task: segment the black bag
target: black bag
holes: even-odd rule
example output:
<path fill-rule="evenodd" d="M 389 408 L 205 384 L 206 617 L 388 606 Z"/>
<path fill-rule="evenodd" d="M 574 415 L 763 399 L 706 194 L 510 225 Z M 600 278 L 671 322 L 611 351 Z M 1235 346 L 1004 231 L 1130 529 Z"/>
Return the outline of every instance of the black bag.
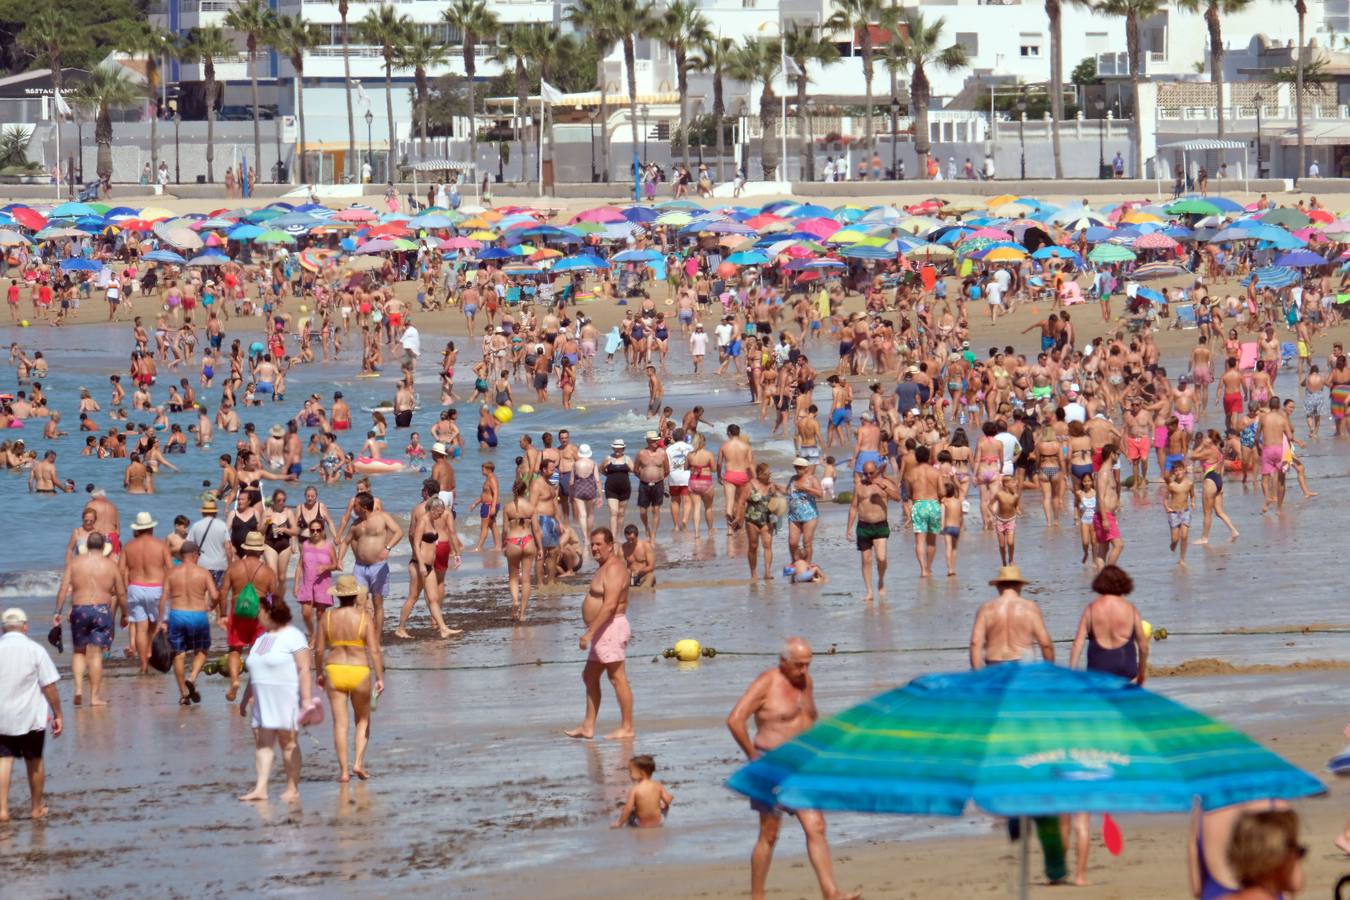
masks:
<path fill-rule="evenodd" d="M 149 663 L 153 668 L 162 673 L 166 673 L 172 668 L 173 652 L 165 631 L 157 631 L 152 643 Z"/>
<path fill-rule="evenodd" d="M 55 625 L 49 632 L 47 638 L 48 642 L 57 650 L 58 654 L 63 652 L 64 648 L 63 645 L 62 630 L 60 625 Z"/>

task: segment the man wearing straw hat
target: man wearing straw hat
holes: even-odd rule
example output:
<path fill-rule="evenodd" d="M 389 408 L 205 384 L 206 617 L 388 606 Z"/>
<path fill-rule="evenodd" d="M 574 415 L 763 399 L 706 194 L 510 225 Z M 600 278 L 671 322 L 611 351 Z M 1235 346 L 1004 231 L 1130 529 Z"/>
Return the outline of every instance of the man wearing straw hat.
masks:
<path fill-rule="evenodd" d="M 139 670 L 143 675 L 148 672 L 152 634 L 158 620 L 164 583 L 167 573 L 173 566 L 173 560 L 165 542 L 153 535 L 157 523 L 148 511 L 140 511 L 131 524 L 133 538 L 124 546 L 120 559 L 121 570 L 126 581 L 130 647 L 139 660 Z"/>
<path fill-rule="evenodd" d="M 37 819 L 46 815 L 48 810 L 43 797 L 45 777 L 43 758 L 46 726 L 50 712 L 53 737 L 59 737 L 64 729 L 57 685 L 59 674 L 46 650 L 27 637 L 28 617 L 21 608 L 8 608 L 0 616 L 3 634 L 0 638 L 0 822 L 9 821 L 9 790 L 15 758 L 24 759 L 30 790 L 31 817 Z"/>
<path fill-rule="evenodd" d="M 1022 575 L 1017 565 L 1005 565 L 989 583 L 998 589 L 999 595 L 982 605 L 977 612 L 970 639 L 970 661 L 972 669 L 978 670 L 987 666 L 1021 661 L 1030 655 L 1033 642 L 1038 645 L 1046 662 L 1054 662 L 1054 649 L 1038 604 L 1019 595 L 1021 587 L 1029 583 Z"/>

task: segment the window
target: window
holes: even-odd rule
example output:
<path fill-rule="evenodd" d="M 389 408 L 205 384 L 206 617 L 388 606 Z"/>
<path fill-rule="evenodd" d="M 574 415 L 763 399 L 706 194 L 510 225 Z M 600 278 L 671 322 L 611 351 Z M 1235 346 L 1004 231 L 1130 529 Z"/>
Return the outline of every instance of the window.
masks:
<path fill-rule="evenodd" d="M 979 38 L 978 33 L 970 32 L 963 33 L 957 32 L 955 36 L 955 44 L 963 47 L 969 57 L 975 57 L 979 55 Z"/>
<path fill-rule="evenodd" d="M 1087 32 L 1085 35 L 1086 51 L 1093 54 L 1107 51 L 1109 48 L 1107 32 Z"/>

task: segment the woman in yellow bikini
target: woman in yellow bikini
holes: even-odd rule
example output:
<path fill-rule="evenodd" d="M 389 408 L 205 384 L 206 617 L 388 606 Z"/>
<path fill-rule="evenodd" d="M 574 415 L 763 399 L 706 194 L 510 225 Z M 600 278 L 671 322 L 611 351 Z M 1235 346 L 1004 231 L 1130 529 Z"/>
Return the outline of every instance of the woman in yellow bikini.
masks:
<path fill-rule="evenodd" d="M 354 577 L 344 575 L 337 578 L 330 592 L 338 603 L 324 617 L 316 630 L 315 654 L 320 684 L 326 689 L 332 714 L 335 748 L 340 768 L 339 782 L 348 783 L 352 772 L 363 780 L 370 776 L 363 766 L 368 742 L 372 699 L 383 691 L 383 665 L 377 628 L 361 590 Z M 355 717 L 355 762 L 348 769 L 348 702 Z M 372 667 L 374 671 L 373 696 L 371 677 Z"/>

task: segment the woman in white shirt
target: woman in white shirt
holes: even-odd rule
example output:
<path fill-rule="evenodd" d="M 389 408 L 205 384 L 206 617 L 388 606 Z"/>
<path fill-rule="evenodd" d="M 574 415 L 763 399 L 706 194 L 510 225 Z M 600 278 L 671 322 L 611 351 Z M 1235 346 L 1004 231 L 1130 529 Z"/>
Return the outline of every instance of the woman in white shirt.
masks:
<path fill-rule="evenodd" d="M 297 733 L 302 709 L 308 709 L 313 701 L 312 659 L 307 636 L 291 624 L 292 612 L 283 600 L 259 603 L 259 624 L 265 629 L 255 641 L 246 659 L 249 681 L 240 704 L 240 716 L 247 715 L 252 702 L 252 725 L 255 731 L 255 759 L 257 779 L 254 789 L 239 798 L 244 801 L 267 801 L 267 786 L 275 754 L 275 745 L 280 745 L 288 786 L 279 798 L 287 802 L 299 799 L 298 787 L 302 762 Z"/>

